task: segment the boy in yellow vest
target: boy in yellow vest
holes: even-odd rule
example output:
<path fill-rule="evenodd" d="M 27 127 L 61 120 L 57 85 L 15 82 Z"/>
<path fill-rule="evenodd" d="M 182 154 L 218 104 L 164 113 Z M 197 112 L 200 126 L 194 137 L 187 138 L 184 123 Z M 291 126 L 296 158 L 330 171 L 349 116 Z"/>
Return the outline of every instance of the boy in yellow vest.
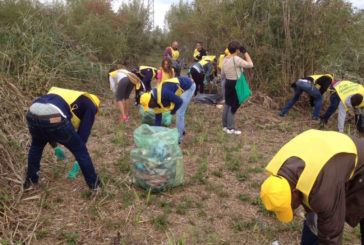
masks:
<path fill-rule="evenodd" d="M 197 42 L 196 45 L 196 47 L 194 51 L 193 56 L 194 62 L 196 62 L 200 61 L 203 57 L 204 56 L 208 55 L 207 54 L 206 50 L 203 47 L 203 43 L 201 42 Z"/>
<path fill-rule="evenodd" d="M 185 127 L 184 118 L 185 112 L 195 90 L 196 86 L 188 77 L 177 77 L 162 82 L 155 88 L 151 92 L 143 94 L 140 99 L 140 103 L 144 106 L 144 111 L 147 111 L 149 107 L 153 109 L 155 113 L 155 126 L 161 126 L 162 120 L 162 113 L 164 112 L 171 111 L 171 115 L 176 114 L 176 126 L 178 130 L 180 135 L 179 139 L 179 143 L 181 143 L 183 139 L 183 135 L 185 134 Z"/>
<path fill-rule="evenodd" d="M 302 133 L 294 138 L 281 148 L 265 168 L 269 175 L 261 187 L 261 198 L 267 210 L 273 211 L 281 222 L 291 222 L 293 218 L 293 210 L 302 204 L 307 213 L 302 233 L 302 244 L 342 244 L 343 229 L 345 221 L 354 228 L 360 222 L 362 235 L 364 228 L 364 144 L 364 140 L 337 132 L 315 130 L 311 129 Z"/>
<path fill-rule="evenodd" d="M 213 77 L 217 75 L 217 65 L 216 56 L 205 56 L 203 59 L 195 63 L 192 66 L 190 70 L 191 71 L 191 75 L 196 85 L 195 95 L 197 95 L 198 90 L 201 94 L 204 93 L 204 85 L 206 82 L 209 86 L 209 92 L 211 95 L 212 91 L 212 87 L 213 81 L 212 83 Z"/>
<path fill-rule="evenodd" d="M 132 68 L 131 72 L 138 76 L 144 86 L 146 91 L 148 92 L 152 90 L 151 82 L 153 79 L 157 79 L 157 75 L 158 71 L 155 67 L 147 66 L 140 66 L 133 69 Z M 140 90 L 136 90 L 135 103 L 137 106 L 140 100 Z"/>
<path fill-rule="evenodd" d="M 364 95 L 364 88 L 362 85 L 348 81 L 334 81 L 332 84 L 332 89 L 330 99 L 330 105 L 323 117 L 321 117 L 320 129 L 324 128 L 332 114 L 339 108 L 338 119 L 338 126 L 339 132 L 343 132 L 345 123 L 346 113 L 350 108 L 354 109 L 355 115 L 355 120 L 356 126 L 358 131 L 362 133 L 364 130 L 362 123 L 362 107 L 364 107 L 364 103 L 363 99 Z"/>
<path fill-rule="evenodd" d="M 46 144 L 49 143 L 54 146 L 56 142 L 62 144 L 73 153 L 83 173 L 86 182 L 90 189 L 95 191 L 102 185 L 95 172 L 92 161 L 86 147 L 86 143 L 90 134 L 94 121 L 95 116 L 99 111 L 100 100 L 95 95 L 84 92 L 54 87 L 52 87 L 47 95 L 39 98 L 32 103 L 26 116 L 27 121 L 32 140 L 28 156 L 28 169 L 24 187 L 27 188 L 32 184 L 38 183 L 39 177 L 37 173 L 40 169 L 40 162 L 43 150 Z"/>

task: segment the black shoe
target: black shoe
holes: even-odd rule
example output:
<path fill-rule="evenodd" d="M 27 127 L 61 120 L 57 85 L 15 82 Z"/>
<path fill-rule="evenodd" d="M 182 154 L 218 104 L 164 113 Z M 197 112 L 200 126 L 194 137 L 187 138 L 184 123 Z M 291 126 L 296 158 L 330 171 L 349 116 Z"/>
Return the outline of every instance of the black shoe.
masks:
<path fill-rule="evenodd" d="M 187 133 L 184 131 L 183 134 L 184 135 Z"/>
<path fill-rule="evenodd" d="M 285 114 L 281 113 L 279 113 L 279 116 L 284 117 L 285 117 Z"/>

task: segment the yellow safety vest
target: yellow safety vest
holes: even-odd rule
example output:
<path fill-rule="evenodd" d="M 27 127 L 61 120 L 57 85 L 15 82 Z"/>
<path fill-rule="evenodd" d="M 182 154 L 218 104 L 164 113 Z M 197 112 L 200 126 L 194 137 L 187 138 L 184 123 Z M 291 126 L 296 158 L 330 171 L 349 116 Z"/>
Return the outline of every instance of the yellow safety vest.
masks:
<path fill-rule="evenodd" d="M 317 87 L 315 88 L 320 89 L 321 86 L 320 85 L 316 83 L 318 79 L 319 79 L 324 76 L 329 77 L 331 80 L 332 82 L 333 78 L 331 74 L 323 74 L 321 75 L 313 75 L 307 76 L 313 79 L 313 84 Z"/>
<path fill-rule="evenodd" d="M 116 78 L 117 73 L 120 72 L 124 73 L 129 79 L 129 81 L 135 85 L 137 91 L 138 90 L 139 90 L 141 86 L 141 82 L 139 78 L 134 74 L 125 69 L 119 69 L 109 73 L 109 76 Z M 118 83 L 116 83 L 116 87 L 118 87 Z M 112 90 L 111 86 L 110 85 L 110 90 Z"/>
<path fill-rule="evenodd" d="M 219 60 L 218 67 L 221 71 L 222 67 L 223 61 L 225 57 L 224 53 L 223 55 L 222 53 L 219 57 Z"/>
<path fill-rule="evenodd" d="M 321 170 L 330 159 L 335 155 L 341 153 L 351 153 L 356 155 L 355 167 L 354 168 L 349 179 L 353 176 L 358 159 L 357 149 L 354 143 L 349 136 L 335 131 L 324 131 L 311 129 L 300 134 L 284 145 L 268 164 L 266 168 L 269 175 L 277 175 L 278 172 L 287 159 L 291 157 L 297 157 L 301 159 L 305 162 L 305 167 L 301 175 L 298 180 L 296 187 L 303 195 L 303 201 L 306 206 L 310 208 L 309 201 L 309 196 L 313 186 Z"/>
<path fill-rule="evenodd" d="M 178 87 L 178 88 L 175 93 L 178 97 L 179 96 L 185 91 L 180 87 L 180 83 L 178 79 L 179 78 L 171 78 L 173 79 L 169 79 L 162 82 L 157 86 L 157 104 L 161 107 L 159 108 L 157 107 L 153 108 L 154 112 L 157 114 L 159 114 L 165 112 L 170 111 L 174 109 L 175 105 L 172 101 L 170 104 L 170 106 L 166 107 L 165 108 L 162 102 L 162 88 L 164 84 L 169 83 L 175 83 Z"/>
<path fill-rule="evenodd" d="M 162 82 L 164 81 L 175 77 L 174 68 L 172 68 L 172 78 L 169 74 L 169 73 L 164 72 L 161 66 L 159 69 L 162 73 L 161 82 Z"/>
<path fill-rule="evenodd" d="M 153 67 L 149 66 L 140 66 L 139 69 L 138 74 L 139 74 L 143 77 L 145 76 L 140 72 L 143 70 L 147 69 L 151 69 L 153 72 L 152 80 L 153 79 L 156 77 L 157 73 L 157 69 Z"/>
<path fill-rule="evenodd" d="M 216 56 L 212 55 L 208 55 L 210 56 L 203 56 L 201 60 L 212 61 L 216 59 Z"/>
<path fill-rule="evenodd" d="M 210 60 L 209 59 L 202 59 L 202 60 L 198 62 L 203 68 L 206 64 L 210 63 Z M 214 66 L 211 72 L 212 75 L 215 71 L 215 69 Z M 203 69 L 202 68 L 202 72 L 205 73 Z"/>
<path fill-rule="evenodd" d="M 201 53 L 196 49 L 195 48 L 193 55 L 194 60 L 197 61 L 198 61 L 198 60 L 197 56 Z"/>
<path fill-rule="evenodd" d="M 172 55 L 172 59 L 176 61 L 178 60 L 179 56 L 179 51 L 178 50 L 174 50 L 172 47 L 168 47 L 171 49 Z"/>
<path fill-rule="evenodd" d="M 361 84 L 350 82 L 352 81 L 342 81 L 338 83 L 337 83 L 334 87 L 341 100 L 344 105 L 346 110 L 348 110 L 349 109 L 346 104 L 346 99 L 347 101 L 348 96 L 355 94 L 361 94 L 363 97 L 364 98 L 364 88 Z M 357 107 L 364 107 L 364 100 L 363 100 L 361 104 Z"/>
<path fill-rule="evenodd" d="M 75 129 L 78 130 L 81 120 L 75 115 L 73 111 L 77 109 L 77 105 L 71 106 L 81 95 L 88 97 L 94 104 L 97 108 L 99 114 L 99 109 L 100 101 L 96 95 L 90 94 L 86 92 L 76 91 L 77 90 L 66 89 L 55 87 L 51 87 L 51 88 L 48 93 L 49 94 L 54 94 L 58 95 L 64 99 L 69 106 L 71 114 L 72 114 L 71 122 Z"/>

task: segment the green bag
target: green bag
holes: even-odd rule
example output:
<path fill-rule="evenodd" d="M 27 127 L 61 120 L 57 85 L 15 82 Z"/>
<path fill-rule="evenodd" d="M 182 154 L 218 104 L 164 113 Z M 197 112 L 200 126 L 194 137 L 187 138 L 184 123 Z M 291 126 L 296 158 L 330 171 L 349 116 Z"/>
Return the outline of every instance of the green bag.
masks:
<path fill-rule="evenodd" d="M 236 71 L 235 60 L 235 56 L 233 59 L 234 64 L 234 68 L 236 72 L 237 79 L 237 82 L 235 88 L 238 98 L 239 104 L 241 104 L 251 95 L 251 91 L 246 80 L 245 76 L 243 72 L 240 67 L 241 76 L 239 78 L 237 71 Z"/>

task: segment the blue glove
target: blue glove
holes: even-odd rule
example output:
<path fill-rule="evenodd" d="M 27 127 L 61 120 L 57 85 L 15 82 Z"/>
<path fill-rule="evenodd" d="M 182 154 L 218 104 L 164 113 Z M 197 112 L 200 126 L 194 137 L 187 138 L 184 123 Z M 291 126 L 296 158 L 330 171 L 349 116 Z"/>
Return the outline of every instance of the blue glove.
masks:
<path fill-rule="evenodd" d="M 54 148 L 55 154 L 56 155 L 58 160 L 60 161 L 65 159 L 66 157 L 67 159 L 67 156 L 63 150 L 58 146 Z"/>
<path fill-rule="evenodd" d="M 74 179 L 77 175 L 79 172 L 79 165 L 77 161 L 75 161 L 74 166 L 73 164 L 72 170 L 68 172 L 68 178 L 70 179 Z"/>

